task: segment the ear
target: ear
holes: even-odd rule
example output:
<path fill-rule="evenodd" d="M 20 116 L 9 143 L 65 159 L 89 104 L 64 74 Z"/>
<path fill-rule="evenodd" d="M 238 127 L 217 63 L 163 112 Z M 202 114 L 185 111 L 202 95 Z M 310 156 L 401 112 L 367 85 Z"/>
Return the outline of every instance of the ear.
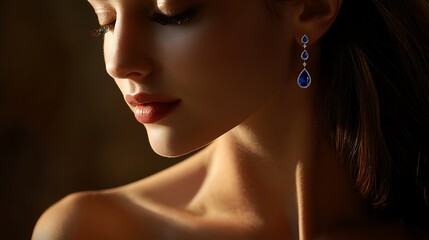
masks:
<path fill-rule="evenodd" d="M 337 16 L 342 4 L 342 0 L 299 0 L 294 2 L 293 7 L 292 20 L 291 24 L 294 31 L 296 41 L 301 45 L 301 38 L 304 34 L 308 36 L 310 45 L 318 41 L 329 29 L 334 22 Z"/>

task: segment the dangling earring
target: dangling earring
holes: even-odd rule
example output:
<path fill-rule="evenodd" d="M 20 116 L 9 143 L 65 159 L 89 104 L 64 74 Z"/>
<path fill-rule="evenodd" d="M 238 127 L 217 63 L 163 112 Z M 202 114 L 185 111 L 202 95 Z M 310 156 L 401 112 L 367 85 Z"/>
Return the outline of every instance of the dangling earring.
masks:
<path fill-rule="evenodd" d="M 307 88 L 310 86 L 311 82 L 311 77 L 309 73 L 306 68 L 307 65 L 306 60 L 308 60 L 309 56 L 309 54 L 306 49 L 309 39 L 307 35 L 303 35 L 301 39 L 301 42 L 303 45 L 304 50 L 303 51 L 301 54 L 301 58 L 304 62 L 303 63 L 303 69 L 299 75 L 297 79 L 297 83 L 299 87 L 303 88 Z"/>

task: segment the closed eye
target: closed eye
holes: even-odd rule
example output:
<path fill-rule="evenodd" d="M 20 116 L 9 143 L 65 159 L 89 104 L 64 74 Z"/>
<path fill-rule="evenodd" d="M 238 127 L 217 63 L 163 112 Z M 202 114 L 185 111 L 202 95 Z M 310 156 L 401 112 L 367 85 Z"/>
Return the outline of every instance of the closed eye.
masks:
<path fill-rule="evenodd" d="M 91 32 L 94 37 L 98 37 L 103 36 L 108 32 L 113 29 L 114 29 L 115 23 L 109 23 L 111 24 L 101 25 L 97 28 L 91 31 Z"/>
<path fill-rule="evenodd" d="M 170 16 L 160 13 L 154 13 L 150 19 L 150 20 L 160 24 L 163 25 L 181 25 L 186 23 L 190 21 L 196 15 L 197 11 L 196 7 L 194 7 L 189 9 L 182 13 L 176 15 Z"/>
<path fill-rule="evenodd" d="M 197 12 L 197 9 L 198 8 L 194 7 L 182 13 L 176 15 L 170 16 L 157 12 L 153 14 L 150 18 L 150 20 L 160 24 L 163 25 L 181 25 L 186 23 L 190 21 L 195 16 Z M 98 37 L 103 36 L 108 32 L 114 29 L 115 23 L 113 22 L 114 23 L 104 24 L 106 25 L 101 25 L 97 28 L 91 31 L 91 32 L 94 37 Z"/>

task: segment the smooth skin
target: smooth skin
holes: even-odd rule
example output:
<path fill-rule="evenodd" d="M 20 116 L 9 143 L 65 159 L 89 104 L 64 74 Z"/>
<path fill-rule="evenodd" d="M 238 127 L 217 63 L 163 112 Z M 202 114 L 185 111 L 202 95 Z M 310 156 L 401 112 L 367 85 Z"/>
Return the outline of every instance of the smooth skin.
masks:
<path fill-rule="evenodd" d="M 115 80 L 123 95 L 141 92 L 161 94 L 181 100 L 179 106 L 170 114 L 155 124 L 145 124 L 152 148 L 159 154 L 165 156 L 179 156 L 201 148 L 199 152 L 179 164 L 143 180 L 111 190 L 72 194 L 53 206 L 44 213 L 35 228 L 32 240 L 85 239 L 238 239 L 409 239 L 409 230 L 400 223 L 374 222 L 357 195 L 349 175 L 336 158 L 328 144 L 327 134 L 319 126 L 316 115 L 318 79 L 319 51 L 318 42 L 334 21 L 341 6 L 342 0 L 312 0 L 268 1 L 268 9 L 263 0 L 167 0 L 163 1 L 127 0 L 89 0 L 98 16 L 101 25 L 114 23 L 114 28 L 105 35 L 104 51 L 107 71 Z M 154 7 L 167 14 L 180 12 L 197 5 L 197 14 L 188 22 L 182 25 L 161 25 L 146 18 Z M 314 80 L 309 89 L 303 90 L 296 85 L 296 77 L 302 69 L 300 37 L 305 33 L 310 37 L 308 69 Z"/>

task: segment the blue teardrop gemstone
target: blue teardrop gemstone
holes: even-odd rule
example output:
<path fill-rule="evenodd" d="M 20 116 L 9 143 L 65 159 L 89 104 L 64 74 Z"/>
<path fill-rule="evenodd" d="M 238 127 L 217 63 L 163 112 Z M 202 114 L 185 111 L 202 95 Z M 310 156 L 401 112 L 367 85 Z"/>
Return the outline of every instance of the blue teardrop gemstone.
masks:
<path fill-rule="evenodd" d="M 308 60 L 309 57 L 309 53 L 305 50 L 304 50 L 301 55 L 301 59 L 305 61 Z"/>
<path fill-rule="evenodd" d="M 309 40 L 308 36 L 307 35 L 303 35 L 302 39 L 301 37 L 301 41 L 303 44 L 307 44 Z"/>
<path fill-rule="evenodd" d="M 306 88 L 310 86 L 311 82 L 311 77 L 308 71 L 304 68 L 300 74 L 299 75 L 297 79 L 297 81 L 298 85 L 302 88 Z"/>

